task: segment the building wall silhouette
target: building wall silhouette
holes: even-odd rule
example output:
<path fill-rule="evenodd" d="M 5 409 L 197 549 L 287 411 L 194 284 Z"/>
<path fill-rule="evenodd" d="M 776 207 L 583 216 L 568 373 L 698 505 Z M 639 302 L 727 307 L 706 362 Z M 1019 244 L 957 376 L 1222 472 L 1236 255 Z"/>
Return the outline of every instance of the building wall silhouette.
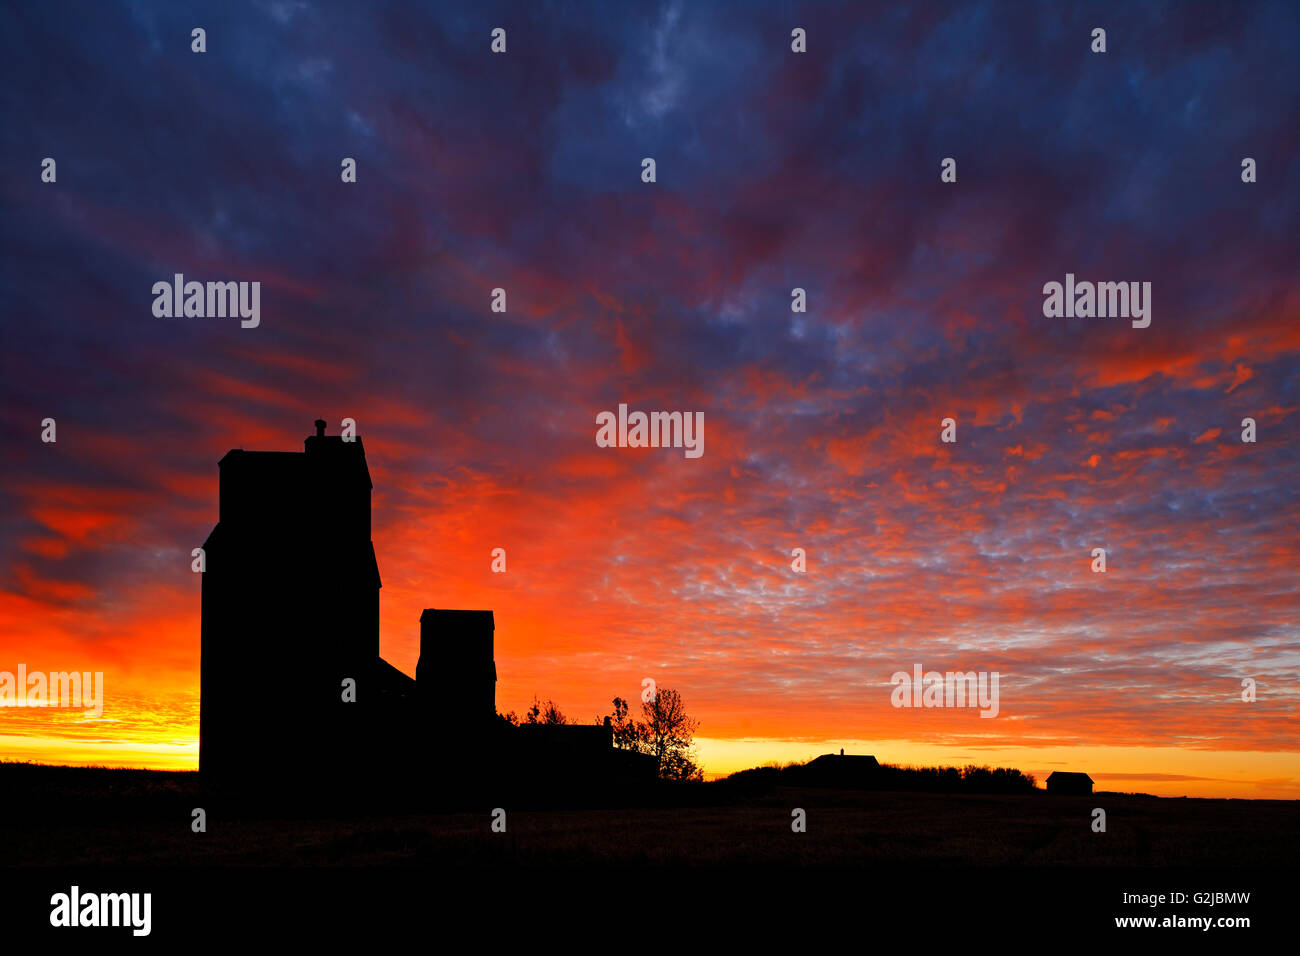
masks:
<path fill-rule="evenodd" d="M 200 771 L 208 782 L 298 783 L 405 778 L 443 782 L 544 780 L 562 775 L 567 781 L 654 776 L 654 758 L 613 751 L 610 727 L 566 726 L 524 730 L 504 724 L 495 711 L 494 614 L 489 610 L 425 609 L 420 618 L 420 655 L 414 680 L 379 656 L 379 594 L 382 584 L 371 536 L 371 481 L 361 440 L 324 435 L 325 422 L 318 420 L 301 453 L 231 451 L 220 460 L 219 520 L 204 545 L 207 562 L 202 584 Z M 344 680 L 355 681 L 355 702 L 344 702 Z"/>
<path fill-rule="evenodd" d="M 362 442 L 324 435 L 324 422 L 318 421 L 316 434 L 307 438 L 302 453 L 231 451 L 220 460 L 219 521 L 204 544 L 206 565 L 202 585 L 202 626 L 200 766 L 203 771 L 281 773 L 316 765 L 340 744 L 348 726 L 361 715 L 341 710 L 343 680 L 372 674 L 379 665 L 379 572 L 370 533 L 371 482 Z"/>
<path fill-rule="evenodd" d="M 1092 795 L 1094 783 L 1087 773 L 1055 771 L 1046 778 L 1046 792 L 1054 794 L 1081 795 Z"/>
<path fill-rule="evenodd" d="M 495 687 L 497 677 L 494 658 L 494 619 L 491 611 L 425 609 L 420 618 L 420 655 L 417 665 L 416 680 L 428 719 L 441 726 L 459 725 L 479 729 L 489 726 L 496 716 Z"/>

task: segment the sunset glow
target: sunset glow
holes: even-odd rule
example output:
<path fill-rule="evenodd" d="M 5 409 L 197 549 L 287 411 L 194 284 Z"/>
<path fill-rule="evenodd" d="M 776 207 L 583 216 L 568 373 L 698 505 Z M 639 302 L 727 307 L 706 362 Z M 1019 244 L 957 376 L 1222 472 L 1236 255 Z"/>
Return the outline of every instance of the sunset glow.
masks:
<path fill-rule="evenodd" d="M 867 29 L 813 6 L 804 24 L 825 55 L 792 58 L 780 9 L 626 10 L 595 25 L 553 14 L 514 24 L 519 50 L 486 72 L 469 54 L 492 23 L 358 8 L 311 22 L 206 18 L 221 47 L 197 69 L 157 37 L 190 30 L 182 10 L 90 5 L 82 32 L 35 15 L 5 52 L 42 93 L 5 99 L 0 186 L 4 346 L 0 356 L 0 671 L 103 671 L 103 717 L 50 708 L 0 709 L 0 760 L 197 770 L 201 583 L 190 558 L 217 520 L 217 462 L 229 449 L 300 451 L 314 419 L 355 419 L 370 466 L 382 657 L 414 675 L 422 608 L 492 609 L 499 711 L 523 713 L 535 696 L 588 724 L 652 679 L 683 694 L 708 776 L 840 750 L 898 764 L 982 764 L 1089 772 L 1099 789 L 1210 797 L 1300 798 L 1300 286 L 1295 98 L 1269 77 L 1296 60 L 1269 5 L 1212 33 L 1166 28 L 1131 10 L 1111 24 L 1143 61 L 1063 59 L 1059 35 L 1087 33 L 1086 11 L 971 6 L 940 16 L 902 5 Z M 150 287 L 175 275 L 261 281 L 261 323 L 151 315 Z M 1152 322 L 1043 316 L 1043 285 L 1067 275 L 1152 283 Z M 703 412 L 705 452 L 597 446 L 597 415 L 618 406 Z M 999 672 L 1000 711 L 894 708 L 889 677 L 913 669 Z M 246 702 L 295 693 L 295 677 L 248 660 Z M 1249 37 L 1237 59 L 1219 55 L 1234 30 Z M 58 184 L 38 179 L 45 154 L 59 157 Z M 1259 159 L 1259 182 L 1240 181 L 1241 157 Z M 357 183 L 339 182 L 343 156 L 357 158 Z M 959 158 L 956 184 L 938 179 L 946 156 Z M 646 156 L 658 160 L 657 182 L 639 180 Z M 57 443 L 40 441 L 44 418 L 57 420 Z M 492 549 L 505 548 L 509 570 L 492 573 Z M 793 288 L 807 290 L 807 312 L 791 312 Z M 495 288 L 508 290 L 508 311 L 490 311 Z M 957 442 L 939 440 L 943 419 L 956 421 Z M 291 750 L 295 728 L 267 726 Z"/>

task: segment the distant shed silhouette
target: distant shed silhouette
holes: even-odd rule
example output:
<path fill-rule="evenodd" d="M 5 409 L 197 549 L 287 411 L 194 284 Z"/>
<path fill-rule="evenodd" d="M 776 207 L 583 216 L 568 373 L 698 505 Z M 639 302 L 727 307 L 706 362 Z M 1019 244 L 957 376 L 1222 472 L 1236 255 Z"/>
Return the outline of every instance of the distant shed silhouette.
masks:
<path fill-rule="evenodd" d="M 838 754 L 824 754 L 801 766 L 789 768 L 787 773 L 792 780 L 807 786 L 841 788 L 856 788 L 871 787 L 876 781 L 880 767 L 876 758 L 871 755 L 845 755 L 842 751 Z"/>
<path fill-rule="evenodd" d="M 1048 793 L 1071 795 L 1090 795 L 1093 791 L 1093 781 L 1086 773 L 1057 771 L 1050 774 L 1046 780 L 1046 789 Z"/>

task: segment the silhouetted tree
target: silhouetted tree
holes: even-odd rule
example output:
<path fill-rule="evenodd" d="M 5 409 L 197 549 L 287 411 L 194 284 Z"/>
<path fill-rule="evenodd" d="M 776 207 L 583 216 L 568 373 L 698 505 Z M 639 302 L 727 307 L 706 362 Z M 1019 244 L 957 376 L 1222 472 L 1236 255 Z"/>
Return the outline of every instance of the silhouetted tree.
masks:
<path fill-rule="evenodd" d="M 535 696 L 533 704 L 526 712 L 524 722 L 530 724 L 557 724 L 562 725 L 567 723 L 567 718 L 550 699 L 540 703 Z"/>
<path fill-rule="evenodd" d="M 699 722 L 686 714 L 681 696 L 677 691 L 669 688 L 659 688 L 651 701 L 643 701 L 642 709 L 646 731 L 646 740 L 652 754 L 658 759 L 660 777 L 677 780 L 700 779 L 703 773 L 693 759 L 693 738 Z"/>
<path fill-rule="evenodd" d="M 610 721 L 613 734 L 613 744 L 616 748 L 640 752 L 645 752 L 641 746 L 641 733 L 635 721 L 629 719 L 627 701 L 620 697 L 614 697 L 613 702 L 614 711 L 610 716 Z M 596 724 L 602 724 L 604 719 L 597 717 Z"/>
<path fill-rule="evenodd" d="M 832 771 L 830 785 L 886 790 L 925 792 L 1004 793 L 1026 793 L 1035 791 L 1035 778 L 1012 768 L 991 768 L 969 764 L 963 768 L 930 766 L 922 767 L 882 764 L 865 778 L 855 779 L 846 771 Z M 761 777 L 787 784 L 803 785 L 809 781 L 809 771 L 816 768 L 815 763 L 758 768 L 731 775 L 732 779 L 756 779 Z M 772 771 L 765 774 L 759 771 Z"/>
<path fill-rule="evenodd" d="M 693 739 L 699 722 L 686 714 L 680 694 L 671 688 L 659 688 L 653 700 L 642 701 L 642 722 L 629 719 L 627 700 L 619 697 L 613 699 L 614 710 L 610 717 L 615 747 L 652 755 L 657 759 L 659 777 L 675 780 L 702 780 L 702 771 L 694 760 Z"/>

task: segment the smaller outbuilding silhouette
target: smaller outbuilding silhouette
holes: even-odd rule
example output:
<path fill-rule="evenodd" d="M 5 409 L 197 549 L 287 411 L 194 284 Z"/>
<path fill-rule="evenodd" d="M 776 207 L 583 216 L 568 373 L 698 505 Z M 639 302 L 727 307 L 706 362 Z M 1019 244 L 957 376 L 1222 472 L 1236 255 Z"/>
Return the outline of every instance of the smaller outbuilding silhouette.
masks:
<path fill-rule="evenodd" d="M 1046 780 L 1046 789 L 1048 793 L 1071 795 L 1090 795 L 1093 791 L 1093 781 L 1086 773 L 1057 771 L 1050 774 Z"/>
<path fill-rule="evenodd" d="M 870 788 L 876 783 L 880 767 L 875 757 L 870 755 L 845 755 L 841 749 L 841 754 L 824 754 L 801 766 L 789 768 L 789 777 L 804 786 L 842 788 Z"/>

